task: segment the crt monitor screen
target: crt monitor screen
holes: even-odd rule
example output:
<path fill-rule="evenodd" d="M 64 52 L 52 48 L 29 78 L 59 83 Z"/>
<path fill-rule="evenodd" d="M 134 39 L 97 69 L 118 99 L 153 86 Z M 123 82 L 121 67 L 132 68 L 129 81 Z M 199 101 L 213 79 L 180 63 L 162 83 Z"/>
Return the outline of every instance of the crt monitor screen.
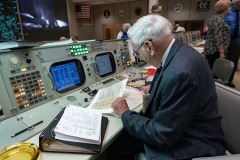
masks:
<path fill-rule="evenodd" d="M 102 53 L 97 55 L 95 59 L 96 61 L 97 68 L 98 74 L 100 77 L 104 77 L 111 74 L 115 72 L 116 69 L 115 64 L 114 58 L 112 54 L 113 53 L 107 52 L 106 53 Z"/>
<path fill-rule="evenodd" d="M 76 88 L 83 85 L 85 81 L 85 77 L 83 68 L 81 62 L 77 60 L 67 60 L 69 61 L 58 62 L 51 65 L 50 70 L 53 80 L 54 85 L 57 92 L 63 93 Z"/>
<path fill-rule="evenodd" d="M 68 14 L 67 5 L 67 1 L 65 0 L 18 0 L 18 3 L 21 21 L 22 28 L 24 36 L 24 40 L 29 40 L 33 41 L 37 40 L 40 41 L 59 40 L 59 38 L 63 36 L 66 37 L 70 37 L 69 30 Z"/>

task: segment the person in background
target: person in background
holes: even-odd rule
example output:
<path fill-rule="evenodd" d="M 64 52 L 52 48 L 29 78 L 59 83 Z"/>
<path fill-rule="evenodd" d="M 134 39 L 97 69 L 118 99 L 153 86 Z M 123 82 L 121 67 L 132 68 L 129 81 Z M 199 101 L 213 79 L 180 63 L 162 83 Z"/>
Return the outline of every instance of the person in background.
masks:
<path fill-rule="evenodd" d="M 226 21 L 230 28 L 231 33 L 231 37 L 230 44 L 228 50 L 228 54 L 226 55 L 226 59 L 230 60 L 230 61 L 234 62 L 234 70 L 230 78 L 230 81 L 228 85 L 229 86 L 233 88 L 235 88 L 235 86 L 232 81 L 233 81 L 235 72 L 237 70 L 238 62 L 240 54 L 240 37 L 239 20 L 240 0 L 232 0 L 232 4 L 233 4 L 228 15 L 225 18 Z"/>
<path fill-rule="evenodd" d="M 153 14 L 162 16 L 162 9 L 163 5 L 160 3 L 156 3 L 158 4 L 154 4 L 151 9 L 151 13 L 149 14 Z M 140 92 L 141 90 L 144 94 L 148 94 L 151 90 L 151 83 L 149 84 L 144 86 L 140 88 Z M 172 32 L 173 30 L 173 28 L 171 23 L 168 25 L 170 25 Z M 153 81 L 152 83 L 154 83 Z"/>
<path fill-rule="evenodd" d="M 182 27 L 178 24 L 176 24 L 174 28 L 174 31 L 175 33 L 180 32 L 185 32 L 186 31 L 184 27 Z"/>
<path fill-rule="evenodd" d="M 151 13 L 149 14 L 153 14 L 163 16 L 162 14 L 163 10 L 163 5 L 160 3 L 156 3 L 158 4 L 154 4 L 151 9 Z M 172 31 L 173 31 L 173 27 L 171 23 L 169 23 L 170 26 Z"/>
<path fill-rule="evenodd" d="M 218 114 L 217 97 L 215 83 L 209 67 L 205 59 L 194 49 L 190 46 L 174 38 L 168 20 L 161 16 L 150 14 L 139 19 L 128 31 L 128 35 L 133 48 L 139 57 L 157 68 L 157 76 L 155 76 L 155 82 L 152 86 L 152 88 L 144 114 L 130 110 L 126 101 L 123 97 L 119 97 L 112 103 L 112 107 L 115 113 L 121 118 L 124 128 L 123 132 L 107 151 L 107 160 L 133 160 L 135 153 L 141 152 L 145 152 L 147 159 L 176 160 L 174 159 L 188 160 L 196 157 L 225 155 L 225 144 L 224 135 L 221 126 L 221 115 Z"/>
<path fill-rule="evenodd" d="M 63 36 L 58 39 L 61 41 L 66 41 L 67 39 L 67 38 Z"/>
<path fill-rule="evenodd" d="M 127 39 L 128 37 L 127 33 L 128 29 L 132 26 L 131 25 L 130 23 L 124 23 L 122 27 L 122 30 L 118 33 L 117 38 L 118 39 Z"/>
<path fill-rule="evenodd" d="M 151 9 L 151 14 L 163 15 L 162 14 L 162 4 L 160 3 L 156 3 L 158 4 L 154 4 Z"/>
<path fill-rule="evenodd" d="M 228 48 L 230 40 L 230 30 L 228 25 L 224 19 L 224 18 L 229 12 L 231 4 L 231 1 L 227 0 L 218 0 L 214 6 L 215 14 L 210 20 L 208 24 L 208 30 L 204 47 L 204 51 L 210 67 L 211 70 L 212 68 L 214 63 L 216 59 L 220 58 L 224 58 L 228 51 Z"/>

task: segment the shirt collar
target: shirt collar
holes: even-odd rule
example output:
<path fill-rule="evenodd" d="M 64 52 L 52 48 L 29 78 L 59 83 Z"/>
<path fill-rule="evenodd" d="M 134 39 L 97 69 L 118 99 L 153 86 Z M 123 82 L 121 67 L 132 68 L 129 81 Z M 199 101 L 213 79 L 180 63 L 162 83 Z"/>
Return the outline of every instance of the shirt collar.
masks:
<path fill-rule="evenodd" d="M 164 66 L 166 60 L 168 56 L 170 50 L 175 40 L 175 38 L 173 38 L 167 49 L 164 54 L 162 59 L 162 63 L 161 66 Z"/>

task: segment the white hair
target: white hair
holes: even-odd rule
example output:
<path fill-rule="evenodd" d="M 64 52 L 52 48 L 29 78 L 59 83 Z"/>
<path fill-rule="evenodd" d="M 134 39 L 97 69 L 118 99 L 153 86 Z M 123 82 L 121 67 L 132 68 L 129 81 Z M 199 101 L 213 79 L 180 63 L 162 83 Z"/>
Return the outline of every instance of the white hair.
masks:
<path fill-rule="evenodd" d="M 233 5 L 240 1 L 240 0 L 232 0 L 232 3 Z"/>
<path fill-rule="evenodd" d="M 129 28 L 128 33 L 127 33 L 130 39 L 136 46 L 140 46 L 144 41 L 149 40 L 162 42 L 168 35 L 172 35 L 171 25 L 169 21 L 165 18 L 161 16 L 157 15 L 149 14 L 151 15 L 143 16 L 142 18 L 138 19 L 136 23 L 131 27 Z"/>
<path fill-rule="evenodd" d="M 124 23 L 122 27 L 122 31 L 125 33 L 127 33 L 128 29 L 132 26 L 131 25 L 130 23 Z"/>

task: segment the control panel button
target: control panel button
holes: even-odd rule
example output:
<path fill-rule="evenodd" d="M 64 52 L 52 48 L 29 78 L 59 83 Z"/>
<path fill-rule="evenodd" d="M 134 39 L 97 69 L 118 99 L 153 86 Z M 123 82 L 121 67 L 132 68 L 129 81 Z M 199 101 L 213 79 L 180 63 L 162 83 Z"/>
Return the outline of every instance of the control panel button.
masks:
<path fill-rule="evenodd" d="M 88 98 L 84 98 L 84 102 L 88 102 Z"/>
<path fill-rule="evenodd" d="M 26 63 L 29 63 L 27 64 L 31 63 L 32 60 L 30 59 L 26 59 Z"/>

